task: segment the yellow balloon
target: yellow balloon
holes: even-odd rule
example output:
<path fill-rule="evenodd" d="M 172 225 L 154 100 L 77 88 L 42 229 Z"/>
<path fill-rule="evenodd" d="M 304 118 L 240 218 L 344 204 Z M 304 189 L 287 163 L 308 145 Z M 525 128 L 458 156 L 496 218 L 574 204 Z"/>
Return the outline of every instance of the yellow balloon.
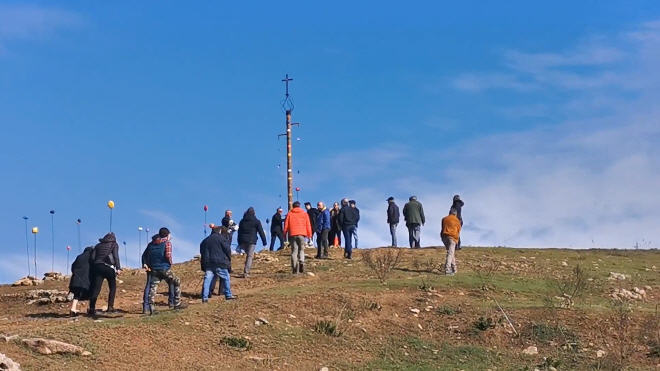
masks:
<path fill-rule="evenodd" d="M 37 234 L 39 232 L 38 227 L 33 227 L 32 229 L 32 233 L 35 234 Z"/>
<path fill-rule="evenodd" d="M 109 202 L 108 200 L 107 206 L 111 209 L 113 209 L 115 205 L 114 201 L 110 200 Z"/>

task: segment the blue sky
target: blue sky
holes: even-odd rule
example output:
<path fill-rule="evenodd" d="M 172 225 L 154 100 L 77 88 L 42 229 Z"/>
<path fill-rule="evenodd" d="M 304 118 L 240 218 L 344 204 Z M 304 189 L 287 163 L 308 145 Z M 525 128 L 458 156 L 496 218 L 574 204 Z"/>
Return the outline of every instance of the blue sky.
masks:
<path fill-rule="evenodd" d="M 401 206 L 410 194 L 419 195 L 430 219 L 422 234 L 422 244 L 439 244 L 439 220 L 446 214 L 452 194 L 460 193 L 466 201 L 464 240 L 469 244 L 532 247 L 658 247 L 660 164 L 658 109 L 660 94 L 660 3 L 653 1 L 609 2 L 597 1 L 538 3 L 526 1 L 442 3 L 335 2 L 322 6 L 307 2 L 226 4 L 205 2 L 185 6 L 172 2 L 7 2 L 0 3 L 0 164 L 2 170 L 0 228 L 0 283 L 27 274 L 23 214 L 39 227 L 38 248 L 39 272 L 50 269 L 51 234 L 49 210 L 55 209 L 56 269 L 64 270 L 66 245 L 77 247 L 75 218 L 82 218 L 82 245 L 91 244 L 108 229 L 107 199 L 116 201 L 113 229 L 128 246 L 129 265 L 135 265 L 138 255 L 138 225 L 156 228 L 166 224 L 174 231 L 176 260 L 190 259 L 203 235 L 203 204 L 209 204 L 209 220 L 218 222 L 227 207 L 238 216 L 251 205 L 263 221 L 286 202 L 284 141 L 276 137 L 283 131 L 284 119 L 280 106 L 285 72 L 293 76 L 294 121 L 304 124 L 294 132 L 295 183 L 302 188 L 301 200 L 332 202 L 346 196 L 356 199 L 364 217 L 359 230 L 363 246 L 386 245 L 385 198 L 394 194 Z M 406 241 L 405 228 L 400 227 L 400 240 Z"/>

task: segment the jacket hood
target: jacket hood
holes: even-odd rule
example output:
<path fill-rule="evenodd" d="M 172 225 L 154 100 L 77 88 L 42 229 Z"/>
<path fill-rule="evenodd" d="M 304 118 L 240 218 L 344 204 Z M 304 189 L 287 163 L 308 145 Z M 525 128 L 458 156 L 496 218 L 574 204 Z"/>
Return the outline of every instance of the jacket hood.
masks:
<path fill-rule="evenodd" d="M 308 213 L 300 207 L 297 207 L 292 209 L 288 212 L 290 213 L 294 213 L 296 214 L 303 213 Z"/>
<path fill-rule="evenodd" d="M 83 251 L 83 253 L 91 253 L 91 252 L 94 248 L 93 246 L 90 246 L 86 247 Z"/>
<path fill-rule="evenodd" d="M 112 232 L 110 232 L 102 238 L 98 240 L 103 243 L 112 242 L 116 242 L 116 238 L 114 233 Z"/>
<path fill-rule="evenodd" d="M 256 218 L 256 214 L 254 209 L 253 207 L 249 207 L 246 211 L 243 216 L 243 219 L 254 219 Z"/>

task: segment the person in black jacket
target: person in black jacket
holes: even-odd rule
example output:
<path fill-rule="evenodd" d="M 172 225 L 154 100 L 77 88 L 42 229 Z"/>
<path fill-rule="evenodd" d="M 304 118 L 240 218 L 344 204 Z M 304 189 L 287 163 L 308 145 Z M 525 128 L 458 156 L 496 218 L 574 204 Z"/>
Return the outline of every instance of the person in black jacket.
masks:
<path fill-rule="evenodd" d="M 257 241 L 257 233 L 261 238 L 263 246 L 267 246 L 265 233 L 264 233 L 261 222 L 256 217 L 255 212 L 253 207 L 249 207 L 244 214 L 242 219 L 239 224 L 238 231 L 238 240 L 239 248 L 247 253 L 245 264 L 243 277 L 247 278 L 249 275 L 254 255 L 254 253 Z"/>
<path fill-rule="evenodd" d="M 273 251 L 274 247 L 275 239 L 278 238 L 280 242 L 280 247 L 279 245 L 278 251 L 283 248 L 283 221 L 282 216 L 283 210 L 279 207 L 276 212 L 272 218 L 272 223 L 270 229 L 271 234 L 270 251 Z"/>
<path fill-rule="evenodd" d="M 347 199 L 342 199 L 342 207 L 339 213 L 338 219 L 344 235 L 345 245 L 345 249 L 344 256 L 348 259 L 352 259 L 352 242 L 357 225 L 359 221 L 359 213 L 355 207 L 350 207 Z"/>
<path fill-rule="evenodd" d="M 331 228 L 329 234 L 329 242 L 332 247 L 341 247 L 341 228 L 338 221 L 338 218 L 340 210 L 339 203 L 335 202 L 332 209 L 330 211 Z M 337 240 L 337 244 L 335 244 L 335 236 Z"/>
<path fill-rule="evenodd" d="M 400 220 L 400 214 L 398 205 L 394 202 L 394 197 L 389 197 L 387 200 L 388 204 L 387 215 L 387 223 L 389 224 L 392 243 L 392 247 L 397 247 L 397 242 L 396 231 L 398 224 Z"/>
<path fill-rule="evenodd" d="M 91 283 L 90 276 L 90 258 L 94 247 L 90 246 L 85 248 L 81 254 L 77 256 L 71 267 L 72 277 L 71 275 L 69 286 L 69 292 L 73 294 L 73 299 L 70 314 L 74 316 L 78 314 L 77 305 L 80 300 L 89 300 Z"/>
<path fill-rule="evenodd" d="M 450 209 L 452 208 L 456 209 L 457 213 L 456 215 L 459 220 L 460 220 L 461 226 L 462 227 L 463 226 L 462 211 L 462 207 L 464 206 L 464 202 L 461 200 L 459 195 L 454 195 L 453 197 L 453 201 L 452 205 Z M 460 237 L 455 247 L 456 251 L 461 249 L 461 242 Z"/>
<path fill-rule="evenodd" d="M 96 303 L 102 287 L 103 280 L 108 280 L 109 290 L 108 304 L 106 312 L 111 313 L 115 313 L 114 302 L 116 291 L 116 276 L 121 273 L 121 268 L 118 251 L 119 247 L 117 243 L 114 233 L 110 232 L 100 239 L 100 243 L 96 245 L 90 255 L 91 269 L 93 275 L 90 303 L 88 313 L 92 316 L 96 316 Z"/>
<path fill-rule="evenodd" d="M 304 205 L 308 215 L 312 229 L 312 236 L 309 241 L 312 246 L 313 248 L 314 246 L 314 236 L 316 233 L 316 224 L 319 212 L 319 210 L 315 208 L 313 208 L 310 202 L 305 202 Z"/>
<path fill-rule="evenodd" d="M 205 272 L 202 296 L 202 302 L 207 303 L 211 293 L 211 283 L 214 278 L 220 279 L 223 292 L 225 296 L 226 300 L 232 300 L 237 298 L 232 294 L 230 284 L 231 262 L 231 239 L 229 231 L 226 227 L 221 227 L 217 226 L 212 229 L 212 233 L 201 242 L 200 247 L 200 251 L 201 257 L 200 261 L 202 270 Z"/>

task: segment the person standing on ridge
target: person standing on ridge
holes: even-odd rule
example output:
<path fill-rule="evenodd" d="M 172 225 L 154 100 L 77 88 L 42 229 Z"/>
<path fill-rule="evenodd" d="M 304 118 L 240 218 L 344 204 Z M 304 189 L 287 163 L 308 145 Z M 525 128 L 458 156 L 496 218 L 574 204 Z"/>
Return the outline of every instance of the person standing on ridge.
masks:
<path fill-rule="evenodd" d="M 226 300 L 233 300 L 238 298 L 232 294 L 230 282 L 231 264 L 231 245 L 230 232 L 226 227 L 220 226 L 214 226 L 210 235 L 203 240 L 200 245 L 200 261 L 202 269 L 205 273 L 203 282 L 202 303 L 207 303 L 211 295 L 211 283 L 214 279 L 218 279 L 222 282 L 220 286 Z"/>
<path fill-rule="evenodd" d="M 355 223 L 355 229 L 353 233 L 354 242 L 353 244 L 353 248 L 357 249 L 358 247 L 358 227 L 359 223 Z M 360 212 L 356 205 L 356 201 L 354 200 L 350 200 L 349 202 L 349 206 L 350 206 L 354 209 L 357 214 L 357 219 L 359 222 L 360 216 Z"/>
<path fill-rule="evenodd" d="M 329 245 L 328 236 L 331 227 L 330 218 L 330 212 L 325 206 L 323 202 L 319 201 L 317 205 L 317 210 L 319 211 L 316 222 L 317 244 L 317 252 L 316 259 L 328 259 L 328 249 Z"/>
<path fill-rule="evenodd" d="M 150 315 L 156 314 L 155 305 L 155 297 L 158 286 L 161 280 L 165 280 L 169 286 L 174 287 L 174 296 L 173 309 L 183 309 L 188 306 L 181 302 L 181 285 L 179 277 L 175 275 L 171 268 L 173 263 L 172 258 L 172 252 L 171 235 L 168 228 L 163 227 L 159 229 L 157 238 L 153 240 L 147 247 L 145 254 L 145 268 L 150 276 L 149 301 L 149 306 L 148 311 Z"/>
<path fill-rule="evenodd" d="M 329 243 L 334 247 L 341 247 L 341 228 L 338 222 L 338 217 L 340 210 L 339 203 L 334 201 L 333 207 L 330 211 L 331 228 L 329 234 Z M 335 238 L 338 241 L 335 245 Z"/>
<path fill-rule="evenodd" d="M 425 218 L 422 204 L 418 201 L 416 196 L 413 195 L 409 198 L 409 202 L 404 205 L 403 213 L 409 233 L 409 242 L 411 248 L 420 248 L 421 226 L 425 225 Z"/>
<path fill-rule="evenodd" d="M 297 201 L 293 203 L 292 208 L 287 215 L 285 222 L 284 233 L 287 235 L 289 243 L 291 247 L 291 262 L 292 272 L 294 275 L 304 272 L 304 261 L 305 255 L 304 251 L 305 245 L 305 238 L 311 238 L 312 234 L 312 230 L 308 215 L 300 206 L 300 202 Z"/>
<path fill-rule="evenodd" d="M 262 240 L 263 246 L 267 246 L 266 237 L 261 223 L 257 218 L 253 207 L 249 207 L 244 214 L 242 219 L 239 224 L 238 229 L 238 235 L 237 239 L 239 246 L 239 248 L 247 254 L 244 269 L 243 277 L 248 278 L 252 264 L 257 241 L 257 233 Z"/>
<path fill-rule="evenodd" d="M 85 248 L 81 254 L 77 256 L 71 267 L 72 274 L 70 279 L 69 288 L 69 292 L 73 294 L 72 304 L 69 315 L 76 316 L 79 314 L 77 307 L 79 300 L 89 300 L 90 296 L 90 288 L 91 284 L 90 275 L 90 258 L 94 247 L 89 246 Z"/>
<path fill-rule="evenodd" d="M 317 208 L 312 208 L 312 206 L 310 202 L 305 202 L 304 206 L 307 211 L 308 216 L 310 221 L 310 224 L 312 228 L 312 237 L 310 237 L 310 243 L 314 248 L 314 234 L 316 234 L 316 223 L 319 212 Z"/>
<path fill-rule="evenodd" d="M 116 276 L 121 273 L 121 269 L 118 250 L 119 249 L 114 232 L 110 232 L 100 239 L 98 244 L 94 247 L 90 257 L 92 276 L 93 276 L 90 303 L 88 314 L 93 317 L 96 316 L 96 303 L 101 290 L 103 280 L 107 280 L 109 289 L 108 303 L 106 313 L 117 313 L 114 307 L 114 303 L 116 292 Z"/>
<path fill-rule="evenodd" d="M 349 206 L 349 203 L 347 199 L 342 199 L 342 207 L 339 214 L 338 219 L 340 225 L 344 236 L 345 244 L 344 257 L 347 259 L 352 259 L 352 245 L 353 237 L 357 224 L 359 221 L 359 215 L 356 208 Z"/>
<path fill-rule="evenodd" d="M 394 202 L 394 197 L 389 197 L 387 200 L 388 204 L 387 215 L 387 222 L 389 225 L 391 237 L 391 247 L 397 247 L 397 240 L 396 231 L 400 218 L 400 213 L 398 205 Z"/>
<path fill-rule="evenodd" d="M 283 238 L 283 221 L 282 216 L 283 210 L 279 207 L 276 212 L 272 218 L 272 223 L 270 228 L 271 236 L 270 246 L 269 250 L 273 251 L 274 247 L 275 239 L 279 239 L 280 245 L 278 251 L 282 249 L 284 245 Z"/>
<path fill-rule="evenodd" d="M 442 219 L 442 227 L 441 238 L 447 250 L 446 258 L 445 271 L 446 275 L 452 276 L 457 273 L 457 269 L 455 257 L 455 251 L 456 243 L 459 241 L 460 237 L 461 226 L 460 221 L 457 217 L 457 209 L 451 208 L 448 216 L 447 216 Z"/>
<path fill-rule="evenodd" d="M 462 207 L 464 206 L 464 202 L 461 200 L 459 195 L 454 195 L 453 198 L 453 202 L 451 208 L 452 208 L 456 209 L 457 213 L 457 217 L 459 220 L 461 224 L 461 229 L 463 225 L 462 212 Z M 456 245 L 456 250 L 460 250 L 461 248 L 461 240 L 459 239 Z"/>

